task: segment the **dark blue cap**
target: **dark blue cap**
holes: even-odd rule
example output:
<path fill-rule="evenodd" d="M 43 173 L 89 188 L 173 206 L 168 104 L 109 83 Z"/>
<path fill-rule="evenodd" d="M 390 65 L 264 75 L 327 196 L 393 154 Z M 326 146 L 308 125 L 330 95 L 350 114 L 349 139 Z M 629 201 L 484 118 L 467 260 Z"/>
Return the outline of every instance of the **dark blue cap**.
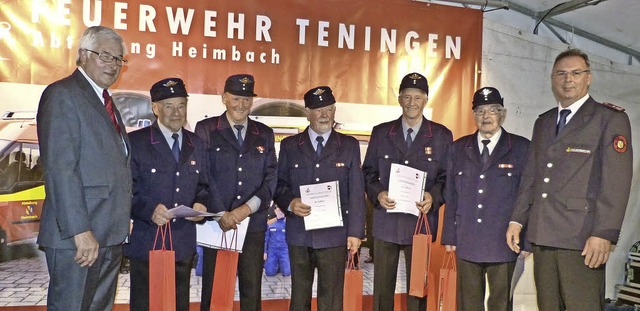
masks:
<path fill-rule="evenodd" d="M 429 92 L 428 83 L 427 78 L 422 75 L 414 72 L 406 75 L 401 82 L 399 91 L 401 92 L 405 89 L 410 88 L 415 88 L 424 91 L 428 96 Z"/>
<path fill-rule="evenodd" d="M 483 87 L 478 90 L 474 93 L 472 105 L 472 109 L 475 109 L 477 106 L 489 104 L 499 104 L 504 107 L 503 100 L 502 96 L 497 89 L 492 87 Z"/>
<path fill-rule="evenodd" d="M 157 82 L 151 87 L 150 91 L 151 101 L 155 102 L 170 98 L 179 97 L 188 97 L 188 92 L 187 94 L 186 88 L 183 82 L 180 78 L 167 78 Z"/>
<path fill-rule="evenodd" d="M 258 96 L 254 92 L 255 81 L 253 76 L 248 74 L 239 74 L 228 77 L 225 83 L 224 91 L 234 95 L 240 96 L 253 97 Z"/>
<path fill-rule="evenodd" d="M 330 87 L 326 86 L 320 86 L 311 89 L 305 93 L 304 97 L 305 107 L 311 109 L 315 109 L 323 107 L 328 106 L 335 103 L 336 101 L 333 95 Z"/>

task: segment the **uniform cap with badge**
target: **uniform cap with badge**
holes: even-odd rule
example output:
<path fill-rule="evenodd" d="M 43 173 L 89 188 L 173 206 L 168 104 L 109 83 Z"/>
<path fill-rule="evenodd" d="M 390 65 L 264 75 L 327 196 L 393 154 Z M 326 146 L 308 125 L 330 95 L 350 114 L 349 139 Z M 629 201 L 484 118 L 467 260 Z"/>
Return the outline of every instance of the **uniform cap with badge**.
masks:
<path fill-rule="evenodd" d="M 254 97 L 258 95 L 254 93 L 255 78 L 252 75 L 246 74 L 236 74 L 228 77 L 225 83 L 224 91 L 237 96 Z"/>
<path fill-rule="evenodd" d="M 184 82 L 179 78 L 172 77 L 174 78 L 167 78 L 154 83 L 150 90 L 151 102 L 157 102 L 165 99 L 177 97 L 188 97 L 188 95 Z"/>
<path fill-rule="evenodd" d="M 310 89 L 304 95 L 305 108 L 316 109 L 331 105 L 337 102 L 336 101 L 333 95 L 331 88 L 327 86 L 321 86 Z"/>
<path fill-rule="evenodd" d="M 497 89 L 492 87 L 484 87 L 477 90 L 474 94 L 472 104 L 472 110 L 479 106 L 483 105 L 492 104 L 498 104 L 504 107 L 503 99 L 501 95 Z"/>
<path fill-rule="evenodd" d="M 404 89 L 411 88 L 415 88 L 424 91 L 428 96 L 429 92 L 428 82 L 425 76 L 415 72 L 405 75 L 401 82 L 399 90 L 400 94 Z"/>

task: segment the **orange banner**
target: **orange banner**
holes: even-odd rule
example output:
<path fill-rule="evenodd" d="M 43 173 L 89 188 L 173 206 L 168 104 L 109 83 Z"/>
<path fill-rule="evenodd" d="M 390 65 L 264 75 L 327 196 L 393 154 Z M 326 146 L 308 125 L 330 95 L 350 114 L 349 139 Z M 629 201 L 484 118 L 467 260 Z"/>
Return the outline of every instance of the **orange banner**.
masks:
<path fill-rule="evenodd" d="M 339 102 L 397 105 L 398 85 L 405 74 L 414 71 L 424 74 L 429 80 L 431 93 L 428 107 L 433 108 L 433 119 L 446 125 L 459 136 L 473 131 L 473 122 L 469 109 L 480 66 L 482 41 L 482 13 L 477 10 L 403 0 L 334 0 L 312 1 L 304 0 L 164 1 L 36 0 L 3 0 L 0 15 L 0 81 L 46 85 L 71 73 L 75 67 L 78 41 L 85 27 L 101 24 L 116 29 L 126 41 L 129 63 L 116 87 L 121 89 L 144 90 L 162 77 L 181 76 L 189 86 L 190 93 L 221 94 L 227 75 L 246 71 L 256 77 L 256 91 L 260 97 L 298 99 L 310 88 L 319 85 L 330 85 Z"/>

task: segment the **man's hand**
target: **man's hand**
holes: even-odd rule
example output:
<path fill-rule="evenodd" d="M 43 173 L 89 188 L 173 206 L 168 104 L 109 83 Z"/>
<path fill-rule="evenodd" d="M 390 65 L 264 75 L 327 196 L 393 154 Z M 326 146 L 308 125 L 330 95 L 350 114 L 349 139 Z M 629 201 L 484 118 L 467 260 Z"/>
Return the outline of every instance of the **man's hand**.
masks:
<path fill-rule="evenodd" d="M 387 191 L 383 191 L 378 194 L 377 200 L 384 209 L 392 209 L 396 207 L 396 201 L 388 197 L 388 193 Z"/>
<path fill-rule="evenodd" d="M 193 210 L 201 212 L 206 212 L 207 210 L 205 206 L 203 204 L 199 203 L 195 203 L 192 208 Z M 187 217 L 186 220 L 190 221 L 197 222 L 201 221 L 204 217 Z"/>
<path fill-rule="evenodd" d="M 251 215 L 251 208 L 246 204 L 242 204 L 231 211 L 232 214 L 236 222 L 236 224 L 240 224 L 243 221 L 249 216 Z"/>
<path fill-rule="evenodd" d="M 348 237 L 347 240 L 347 249 L 351 251 L 350 252 L 353 256 L 357 252 L 361 244 L 361 239 L 360 239 L 356 237 Z"/>
<path fill-rule="evenodd" d="M 222 216 L 218 221 L 218 223 L 220 227 L 224 232 L 228 231 L 232 229 L 237 229 L 235 218 L 231 212 L 224 212 Z"/>
<path fill-rule="evenodd" d="M 99 249 L 99 245 L 92 232 L 93 231 L 85 231 L 74 236 L 74 240 L 77 251 L 74 260 L 83 267 L 92 266 L 98 256 Z"/>
<path fill-rule="evenodd" d="M 456 250 L 456 246 L 454 245 L 444 245 L 445 247 L 446 252 L 455 252 Z"/>
<path fill-rule="evenodd" d="M 417 202 L 416 203 L 416 207 L 423 213 L 427 213 L 432 207 L 432 197 L 430 193 L 425 191 L 423 195 L 423 201 Z"/>
<path fill-rule="evenodd" d="M 310 206 L 303 203 L 302 203 L 300 198 L 294 198 L 291 202 L 290 204 L 291 210 L 294 214 L 300 217 L 305 217 L 311 214 L 311 208 Z"/>
<path fill-rule="evenodd" d="M 586 257 L 585 258 L 584 264 L 592 268 L 597 268 L 601 265 L 607 263 L 611 249 L 611 242 L 608 240 L 593 236 L 591 236 L 586 242 L 584 249 L 581 255 Z"/>
<path fill-rule="evenodd" d="M 508 229 L 506 233 L 506 242 L 510 249 L 516 253 L 520 253 L 520 249 L 519 245 L 520 241 L 520 233 L 522 229 L 522 225 L 515 223 L 510 223 Z"/>
<path fill-rule="evenodd" d="M 168 210 L 165 205 L 161 204 L 158 204 L 151 218 L 152 221 L 159 226 L 161 226 L 165 224 L 170 221 L 173 217 L 168 211 Z"/>

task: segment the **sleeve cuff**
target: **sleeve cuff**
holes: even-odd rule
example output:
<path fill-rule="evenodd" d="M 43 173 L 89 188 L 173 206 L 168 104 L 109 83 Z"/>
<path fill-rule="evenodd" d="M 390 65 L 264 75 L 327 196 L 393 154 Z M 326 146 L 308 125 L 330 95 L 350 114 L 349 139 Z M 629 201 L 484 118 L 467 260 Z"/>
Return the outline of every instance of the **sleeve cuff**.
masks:
<path fill-rule="evenodd" d="M 246 203 L 249 207 L 251 211 L 251 214 L 257 212 L 261 204 L 261 199 L 256 196 L 253 196 L 253 197 L 246 202 Z"/>

